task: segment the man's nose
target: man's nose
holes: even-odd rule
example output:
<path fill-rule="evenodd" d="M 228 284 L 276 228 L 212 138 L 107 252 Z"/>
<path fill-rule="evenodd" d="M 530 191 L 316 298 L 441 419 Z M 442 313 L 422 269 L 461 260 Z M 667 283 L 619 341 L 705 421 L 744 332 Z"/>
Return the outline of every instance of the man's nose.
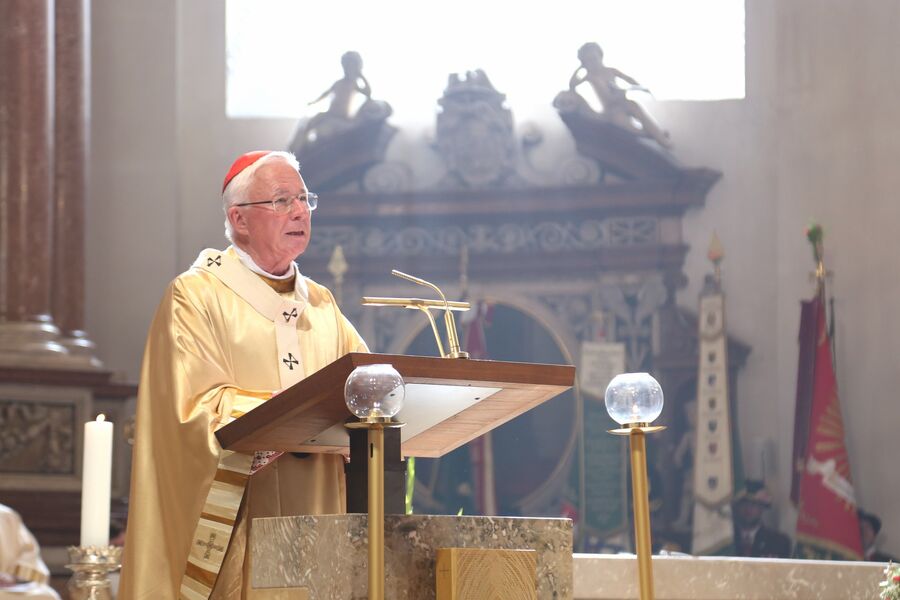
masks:
<path fill-rule="evenodd" d="M 307 202 L 295 196 L 291 205 L 290 210 L 290 214 L 294 219 L 299 218 L 310 213 Z"/>

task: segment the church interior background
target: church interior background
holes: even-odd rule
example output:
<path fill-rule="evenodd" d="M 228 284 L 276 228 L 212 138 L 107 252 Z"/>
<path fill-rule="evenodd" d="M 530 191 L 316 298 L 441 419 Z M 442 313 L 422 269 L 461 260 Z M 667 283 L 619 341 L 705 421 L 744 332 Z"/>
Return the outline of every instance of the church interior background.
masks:
<path fill-rule="evenodd" d="M 581 44 L 604 39 L 571 39 L 539 120 L 520 120 L 515 102 L 479 64 L 463 65 L 432 98 L 430 123 L 405 127 L 389 91 L 371 77 L 372 96 L 350 122 L 227 116 L 226 8 L 223 2 L 95 0 L 84 15 L 86 128 L 81 139 L 87 189 L 82 212 L 57 215 L 53 243 L 80 251 L 28 264 L 47 281 L 45 312 L 68 332 L 81 330 L 90 355 L 99 360 L 73 375 L 12 361 L 0 369 L 0 501 L 20 509 L 59 568 L 62 547 L 77 542 L 79 430 L 76 425 L 102 409 L 117 423 L 114 486 L 116 515 L 126 515 L 129 454 L 127 429 L 147 326 L 164 287 L 202 248 L 224 246 L 217 184 L 233 157 L 251 148 L 293 149 L 310 188 L 321 195 L 310 247 L 300 261 L 301 272 L 330 287 L 374 351 L 435 355 L 434 338 L 420 313 L 360 307 L 359 297 L 417 294 L 389 273 L 394 268 L 435 281 L 451 297 L 473 301 L 477 322 L 464 321 L 460 329 L 483 327 L 482 354 L 491 359 L 583 365 L 585 343 L 621 347 L 624 370 L 653 372 L 666 391 L 665 432 L 650 443 L 651 504 L 656 545 L 685 551 L 689 545 L 690 457 L 684 458 L 684 440 L 694 434 L 687 411 L 696 396 L 698 296 L 712 267 L 705 255 L 714 231 L 725 248 L 721 283 L 726 295 L 730 395 L 738 466 L 750 477 L 763 479 L 776 501 L 766 520 L 792 535 L 797 514 L 789 497 L 800 301 L 813 296 L 813 263 L 803 230 L 812 219 L 824 225 L 836 327 L 835 363 L 857 501 L 884 519 L 881 548 L 900 554 L 900 480 L 891 476 L 897 443 L 900 329 L 892 311 L 900 302 L 896 156 L 900 156 L 900 75 L 893 64 L 900 7 L 890 2 L 755 1 L 744 4 L 745 96 L 710 101 L 641 99 L 641 104 L 668 133 L 665 143 L 591 119 L 587 83 L 576 94 L 567 87 Z M 605 432 L 613 426 L 596 391 L 579 383 L 573 390 L 501 427 L 490 436 L 493 493 L 485 500 L 483 468 L 468 445 L 441 459 L 418 461 L 414 499 L 417 513 L 570 516 L 576 521 L 576 552 L 631 550 L 626 445 Z M 8 245 L 0 263 L 22 259 L 32 248 L 4 228 Z M 332 79 L 304 82 L 310 99 L 340 76 L 340 56 L 315 57 L 334 66 Z M 6 302 L 19 301 L 8 278 L 0 280 Z M 83 249 L 66 239 L 67 228 L 85 233 Z M 367 53 L 348 38 L 342 49 Z M 666 53 L 647 39 L 647 53 Z"/>

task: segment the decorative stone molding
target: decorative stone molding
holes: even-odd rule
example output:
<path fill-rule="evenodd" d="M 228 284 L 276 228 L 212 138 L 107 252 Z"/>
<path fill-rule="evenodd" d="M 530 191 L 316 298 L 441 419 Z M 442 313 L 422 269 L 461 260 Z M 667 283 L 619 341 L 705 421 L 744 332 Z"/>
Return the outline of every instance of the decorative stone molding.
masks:
<path fill-rule="evenodd" d="M 438 101 L 443 110 L 437 115 L 435 148 L 443 158 L 450 175 L 456 178 L 466 186 L 475 188 L 501 184 L 514 170 L 515 152 L 516 148 L 512 112 L 504 106 L 505 96 L 494 88 L 484 71 L 479 69 L 464 76 L 452 73 L 443 97 Z"/>
<path fill-rule="evenodd" d="M 28 473 L 46 475 L 74 475 L 75 418 L 76 405 L 50 402 L 24 402 L 0 398 L 0 473 Z"/>
<path fill-rule="evenodd" d="M 0 385 L 0 490 L 21 489 L 80 490 L 81 425 L 89 418 L 92 402 L 90 392 L 83 389 L 40 386 L 5 385 Z"/>
<path fill-rule="evenodd" d="M 440 225 L 432 227 L 416 226 L 392 228 L 388 226 L 376 227 L 360 227 L 336 225 L 318 225 L 307 253 L 309 257 L 329 256 L 336 244 L 342 246 L 346 256 L 459 256 L 463 246 L 467 246 L 470 254 L 490 254 L 511 255 L 525 252 L 548 253 L 655 244 L 658 238 L 658 219 L 654 217 L 619 217 L 602 220 L 593 219 L 556 221 L 546 220 L 535 223 L 483 223 L 468 225 Z"/>
<path fill-rule="evenodd" d="M 598 289 L 598 302 L 601 309 L 612 315 L 613 332 L 611 338 L 626 344 L 626 356 L 627 370 L 632 371 L 644 370 L 648 368 L 648 360 L 653 352 L 656 327 L 655 318 L 669 295 L 661 278 L 656 274 L 643 278 L 624 279 L 618 283 L 602 282 Z"/>

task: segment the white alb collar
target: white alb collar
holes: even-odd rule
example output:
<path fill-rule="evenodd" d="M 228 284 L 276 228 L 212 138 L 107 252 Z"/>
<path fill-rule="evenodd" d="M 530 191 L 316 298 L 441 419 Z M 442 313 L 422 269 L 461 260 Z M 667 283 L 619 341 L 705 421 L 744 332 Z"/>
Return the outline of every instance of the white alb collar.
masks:
<path fill-rule="evenodd" d="M 232 245 L 241 261 L 246 267 L 255 273 L 262 275 L 270 279 L 279 280 L 285 280 L 295 276 L 298 272 L 297 264 L 293 262 L 291 263 L 292 269 L 290 269 L 283 275 L 275 275 L 268 272 L 258 266 L 249 254 L 236 245 Z"/>
<path fill-rule="evenodd" d="M 304 300 L 308 297 L 308 291 L 305 279 L 299 271 L 298 265 L 294 262 L 290 262 L 292 267 L 285 275 L 274 275 L 264 270 L 253 260 L 251 256 L 235 244 L 231 245 L 243 265 L 255 273 L 274 280 L 286 280 L 296 276 L 295 285 L 295 289 Z"/>

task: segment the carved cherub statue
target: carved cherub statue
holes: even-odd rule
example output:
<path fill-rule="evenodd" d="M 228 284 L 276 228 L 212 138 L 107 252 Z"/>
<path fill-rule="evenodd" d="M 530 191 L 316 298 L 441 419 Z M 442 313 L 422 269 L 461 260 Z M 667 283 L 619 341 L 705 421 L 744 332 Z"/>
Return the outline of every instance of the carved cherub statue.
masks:
<path fill-rule="evenodd" d="M 311 117 L 305 124 L 301 124 L 299 136 L 294 139 L 299 144 L 312 143 L 324 137 L 331 137 L 351 129 L 366 120 L 374 119 L 383 120 L 391 113 L 390 107 L 386 103 L 372 100 L 370 86 L 362 71 L 363 62 L 360 54 L 354 51 L 348 51 L 342 55 L 341 59 L 344 75 L 308 105 L 314 105 L 331 96 L 331 102 L 327 110 Z M 356 103 L 359 94 L 363 97 L 362 103 Z"/>
<path fill-rule="evenodd" d="M 367 99 L 371 98 L 371 89 L 369 84 L 362 72 L 363 63 L 360 54 L 354 51 L 348 51 L 342 55 L 341 60 L 344 76 L 308 105 L 313 105 L 332 95 L 332 100 L 326 114 L 347 119 L 351 118 L 352 103 L 357 93 L 364 95 Z"/>
<path fill-rule="evenodd" d="M 668 133 L 660 128 L 650 115 L 636 102 L 627 97 L 626 90 L 619 85 L 619 80 L 626 82 L 633 89 L 643 89 L 636 80 L 617 69 L 605 65 L 603 61 L 603 50 L 597 43 L 589 42 L 579 48 L 578 55 L 581 65 L 577 68 L 570 79 L 569 90 L 575 93 L 575 88 L 583 82 L 589 82 L 602 106 L 602 112 L 611 121 L 618 125 L 637 132 L 656 141 L 665 148 L 671 148 Z"/>
<path fill-rule="evenodd" d="M 371 167 L 384 161 L 387 146 L 396 129 L 386 122 L 393 110 L 386 101 L 373 99 L 371 86 L 362 72 L 363 62 L 359 52 L 349 51 L 340 56 L 344 75 L 308 105 L 314 105 L 329 99 L 328 107 L 307 119 L 299 119 L 288 147 L 301 162 L 311 168 L 307 182 L 317 186 L 336 185 L 358 179 Z"/>

